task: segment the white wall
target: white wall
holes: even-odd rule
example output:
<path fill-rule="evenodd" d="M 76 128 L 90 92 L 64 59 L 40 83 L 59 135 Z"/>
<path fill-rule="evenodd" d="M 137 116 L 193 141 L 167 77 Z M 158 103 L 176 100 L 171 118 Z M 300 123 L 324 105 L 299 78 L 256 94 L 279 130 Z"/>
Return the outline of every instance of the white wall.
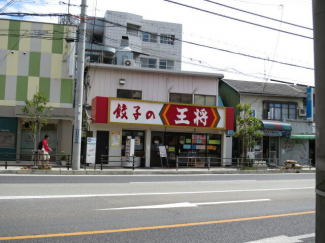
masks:
<path fill-rule="evenodd" d="M 91 87 L 87 103 L 91 106 L 91 99 L 97 96 L 110 97 L 117 97 L 117 89 L 137 90 L 142 91 L 142 100 L 147 100 L 165 102 L 169 102 L 167 92 L 171 88 L 170 93 L 183 93 L 192 94 L 196 88 L 195 94 L 213 95 L 218 96 L 218 82 L 217 78 L 192 76 L 168 74 L 155 73 L 141 72 L 129 70 L 123 70 L 99 68 L 90 68 L 89 72 Z M 126 81 L 125 85 L 119 85 L 119 79 L 125 79 Z"/>

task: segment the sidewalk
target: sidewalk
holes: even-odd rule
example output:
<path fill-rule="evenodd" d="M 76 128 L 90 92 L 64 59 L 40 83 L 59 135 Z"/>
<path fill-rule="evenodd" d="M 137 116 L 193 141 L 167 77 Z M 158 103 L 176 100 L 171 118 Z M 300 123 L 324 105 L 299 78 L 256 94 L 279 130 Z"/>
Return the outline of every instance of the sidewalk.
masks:
<path fill-rule="evenodd" d="M 0 174 L 38 174 L 61 175 L 154 175 L 165 174 L 163 175 L 188 174 L 258 174 L 281 173 L 315 173 L 317 170 L 313 167 L 310 169 L 309 167 L 305 167 L 300 170 L 291 169 L 287 170 L 277 169 L 264 169 L 238 170 L 237 168 L 227 167 L 211 167 L 209 171 L 207 167 L 202 168 L 194 167 L 181 167 L 177 171 L 175 167 L 173 168 L 162 168 L 158 167 L 150 168 L 136 168 L 133 172 L 132 168 L 112 167 L 103 167 L 103 170 L 100 170 L 100 164 L 95 171 L 93 166 L 85 168 L 87 169 L 82 168 L 79 170 L 72 170 L 70 166 L 69 171 L 66 166 L 59 167 L 55 167 L 50 170 L 31 170 L 21 169 L 20 166 L 10 166 L 9 164 L 6 170 L 1 162 L 0 170 Z"/>

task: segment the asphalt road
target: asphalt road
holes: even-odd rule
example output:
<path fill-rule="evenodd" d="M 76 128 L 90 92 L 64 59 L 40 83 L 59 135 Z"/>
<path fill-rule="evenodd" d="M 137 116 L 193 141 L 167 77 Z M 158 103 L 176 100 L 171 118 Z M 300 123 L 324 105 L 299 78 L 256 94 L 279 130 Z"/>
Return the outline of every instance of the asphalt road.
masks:
<path fill-rule="evenodd" d="M 264 239 L 275 237 L 272 242 L 314 242 L 315 178 L 315 174 L 267 174 L 263 175 L 229 175 L 131 176 L 68 176 L 0 175 L 0 240 L 7 240 L 23 242 L 255 242 L 268 242 Z"/>

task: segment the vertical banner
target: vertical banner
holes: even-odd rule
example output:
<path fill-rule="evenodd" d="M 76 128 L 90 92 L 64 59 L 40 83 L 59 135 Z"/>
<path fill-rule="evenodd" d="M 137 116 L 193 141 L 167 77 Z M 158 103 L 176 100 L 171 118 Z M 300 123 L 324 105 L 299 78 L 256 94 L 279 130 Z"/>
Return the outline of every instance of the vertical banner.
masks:
<path fill-rule="evenodd" d="M 313 120 L 314 108 L 314 88 L 310 87 L 308 87 L 307 90 L 307 119 L 312 120 Z"/>
<path fill-rule="evenodd" d="M 96 138 L 88 137 L 87 140 L 87 148 L 86 159 L 86 163 L 92 164 L 95 163 L 96 153 Z"/>

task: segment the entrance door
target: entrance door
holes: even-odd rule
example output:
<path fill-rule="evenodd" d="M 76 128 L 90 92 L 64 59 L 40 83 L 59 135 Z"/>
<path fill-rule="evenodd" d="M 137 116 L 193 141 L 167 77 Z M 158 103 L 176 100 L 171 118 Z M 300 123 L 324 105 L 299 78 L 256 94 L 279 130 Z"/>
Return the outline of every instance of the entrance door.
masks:
<path fill-rule="evenodd" d="M 97 135 L 96 152 L 96 164 L 100 164 L 101 162 L 101 155 L 108 155 L 109 137 L 109 132 L 107 131 L 97 131 Z M 106 162 L 105 162 L 106 164 L 108 163 Z M 107 160 L 106 158 L 105 160 Z"/>
<path fill-rule="evenodd" d="M 276 166 L 278 157 L 279 138 L 280 137 L 270 137 L 270 165 L 272 166 Z"/>

